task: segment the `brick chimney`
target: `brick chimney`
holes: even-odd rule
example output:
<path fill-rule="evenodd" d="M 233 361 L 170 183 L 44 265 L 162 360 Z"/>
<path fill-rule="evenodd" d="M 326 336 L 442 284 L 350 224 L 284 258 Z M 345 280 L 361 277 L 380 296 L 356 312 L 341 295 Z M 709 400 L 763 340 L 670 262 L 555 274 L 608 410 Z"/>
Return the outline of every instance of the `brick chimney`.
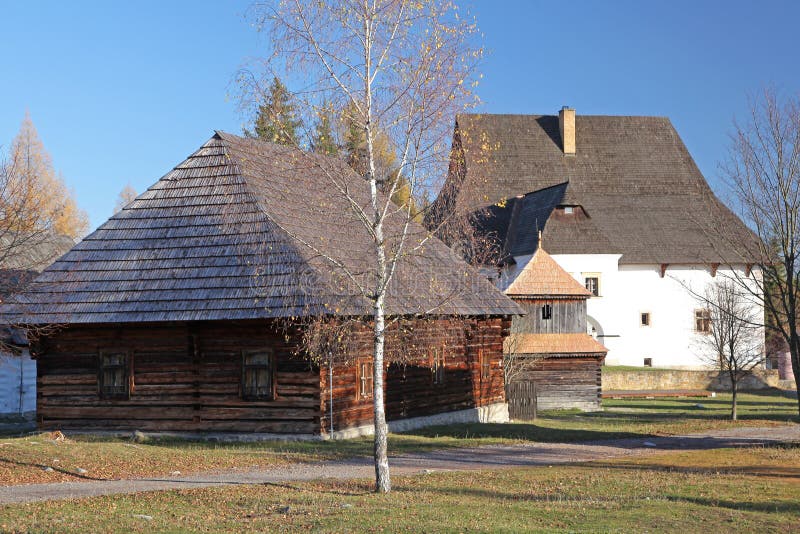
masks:
<path fill-rule="evenodd" d="M 559 111 L 559 126 L 562 142 L 562 147 L 564 154 L 573 155 L 576 153 L 576 141 L 575 118 L 575 109 L 565 106 Z"/>

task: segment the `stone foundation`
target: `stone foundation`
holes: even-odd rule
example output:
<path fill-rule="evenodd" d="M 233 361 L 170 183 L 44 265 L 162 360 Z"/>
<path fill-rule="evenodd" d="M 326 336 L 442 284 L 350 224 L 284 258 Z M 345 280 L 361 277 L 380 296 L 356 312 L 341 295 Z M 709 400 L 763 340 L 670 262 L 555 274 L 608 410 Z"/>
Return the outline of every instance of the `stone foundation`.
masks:
<path fill-rule="evenodd" d="M 643 371 L 608 371 L 603 368 L 602 377 L 602 391 L 635 390 L 674 390 L 685 389 L 721 391 L 726 391 L 730 389 L 730 381 L 726 373 L 715 371 L 681 370 L 658 369 Z M 787 382 L 779 379 L 778 370 L 754 370 L 740 381 L 739 386 L 740 390 L 755 390 L 786 387 Z"/>
<path fill-rule="evenodd" d="M 494 403 L 486 406 L 425 416 L 388 421 L 389 432 L 403 432 L 428 426 L 464 423 L 504 423 L 509 421 L 508 403 Z M 374 425 L 364 425 L 336 431 L 323 435 L 323 439 L 347 439 L 374 434 Z"/>

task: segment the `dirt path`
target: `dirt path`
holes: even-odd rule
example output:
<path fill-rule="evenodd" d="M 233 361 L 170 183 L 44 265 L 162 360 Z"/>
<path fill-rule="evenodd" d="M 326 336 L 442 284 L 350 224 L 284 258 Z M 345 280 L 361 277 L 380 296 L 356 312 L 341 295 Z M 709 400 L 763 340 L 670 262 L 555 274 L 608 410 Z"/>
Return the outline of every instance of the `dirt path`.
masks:
<path fill-rule="evenodd" d="M 540 443 L 445 450 L 392 457 L 390 463 L 394 475 L 412 475 L 437 471 L 499 469 L 532 466 L 542 466 L 637 455 L 669 450 L 703 450 L 716 448 L 739 447 L 787 442 L 800 442 L 800 425 L 788 425 L 779 427 L 730 429 L 679 436 L 642 439 L 628 439 L 578 443 Z M 346 460 L 315 464 L 294 464 L 277 468 L 252 471 L 233 470 L 222 473 L 211 473 L 171 477 L 23 485 L 0 487 L 0 505 L 5 504 L 89 497 L 103 495 L 242 484 L 274 484 L 324 479 L 370 478 L 375 475 L 369 458 L 354 458 Z"/>

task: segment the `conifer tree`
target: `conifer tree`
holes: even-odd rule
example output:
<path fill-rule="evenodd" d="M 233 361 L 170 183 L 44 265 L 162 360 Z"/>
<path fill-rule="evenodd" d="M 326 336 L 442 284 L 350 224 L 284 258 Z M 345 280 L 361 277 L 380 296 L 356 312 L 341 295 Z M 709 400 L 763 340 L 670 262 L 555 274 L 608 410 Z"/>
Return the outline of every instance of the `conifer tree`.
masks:
<path fill-rule="evenodd" d="M 29 115 L 26 113 L 19 132 L 11 144 L 8 161 L 4 167 L 1 202 L 3 217 L 9 218 L 13 213 L 14 223 L 8 230 L 22 233 L 39 232 L 45 230 L 76 239 L 86 234 L 89 224 L 87 214 L 78 207 L 73 195 L 66 185 L 61 175 L 56 173 L 49 154 L 46 150 Z"/>
<path fill-rule="evenodd" d="M 259 107 L 252 132 L 246 129 L 244 133 L 246 136 L 289 146 L 298 146 L 300 138 L 299 131 L 302 127 L 302 121 L 298 118 L 292 96 L 288 89 L 279 78 L 274 77 L 264 101 Z"/>
<path fill-rule="evenodd" d="M 317 113 L 318 117 L 315 125 L 315 129 L 311 143 L 311 149 L 316 152 L 331 156 L 336 156 L 339 152 L 339 147 L 336 141 L 334 130 L 334 120 L 332 106 L 328 103 L 324 103 Z"/>

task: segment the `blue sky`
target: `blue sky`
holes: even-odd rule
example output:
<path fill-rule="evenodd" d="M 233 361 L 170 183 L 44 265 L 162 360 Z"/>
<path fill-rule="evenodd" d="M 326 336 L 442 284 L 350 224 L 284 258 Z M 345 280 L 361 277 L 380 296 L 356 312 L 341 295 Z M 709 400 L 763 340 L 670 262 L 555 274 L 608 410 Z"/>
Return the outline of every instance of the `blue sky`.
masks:
<path fill-rule="evenodd" d="M 118 192 L 129 182 L 140 193 L 208 139 L 215 129 L 239 132 L 243 124 L 230 83 L 240 65 L 260 52 L 260 39 L 244 17 L 249 1 L 50 2 L 1 0 L 0 50 L 4 50 L 0 88 L 0 144 L 9 144 L 28 109 L 44 143 L 95 227 L 110 216 Z M 717 163 L 724 157 L 733 118 L 746 116 L 748 95 L 769 84 L 788 95 L 800 93 L 796 25 L 800 17 L 800 2 L 664 1 L 553 1 L 476 1 L 471 5 L 483 32 L 489 53 L 483 66 L 484 80 L 479 90 L 487 113 L 554 113 L 563 105 L 574 106 L 579 114 L 668 115 L 707 178 L 718 191 Z"/>

